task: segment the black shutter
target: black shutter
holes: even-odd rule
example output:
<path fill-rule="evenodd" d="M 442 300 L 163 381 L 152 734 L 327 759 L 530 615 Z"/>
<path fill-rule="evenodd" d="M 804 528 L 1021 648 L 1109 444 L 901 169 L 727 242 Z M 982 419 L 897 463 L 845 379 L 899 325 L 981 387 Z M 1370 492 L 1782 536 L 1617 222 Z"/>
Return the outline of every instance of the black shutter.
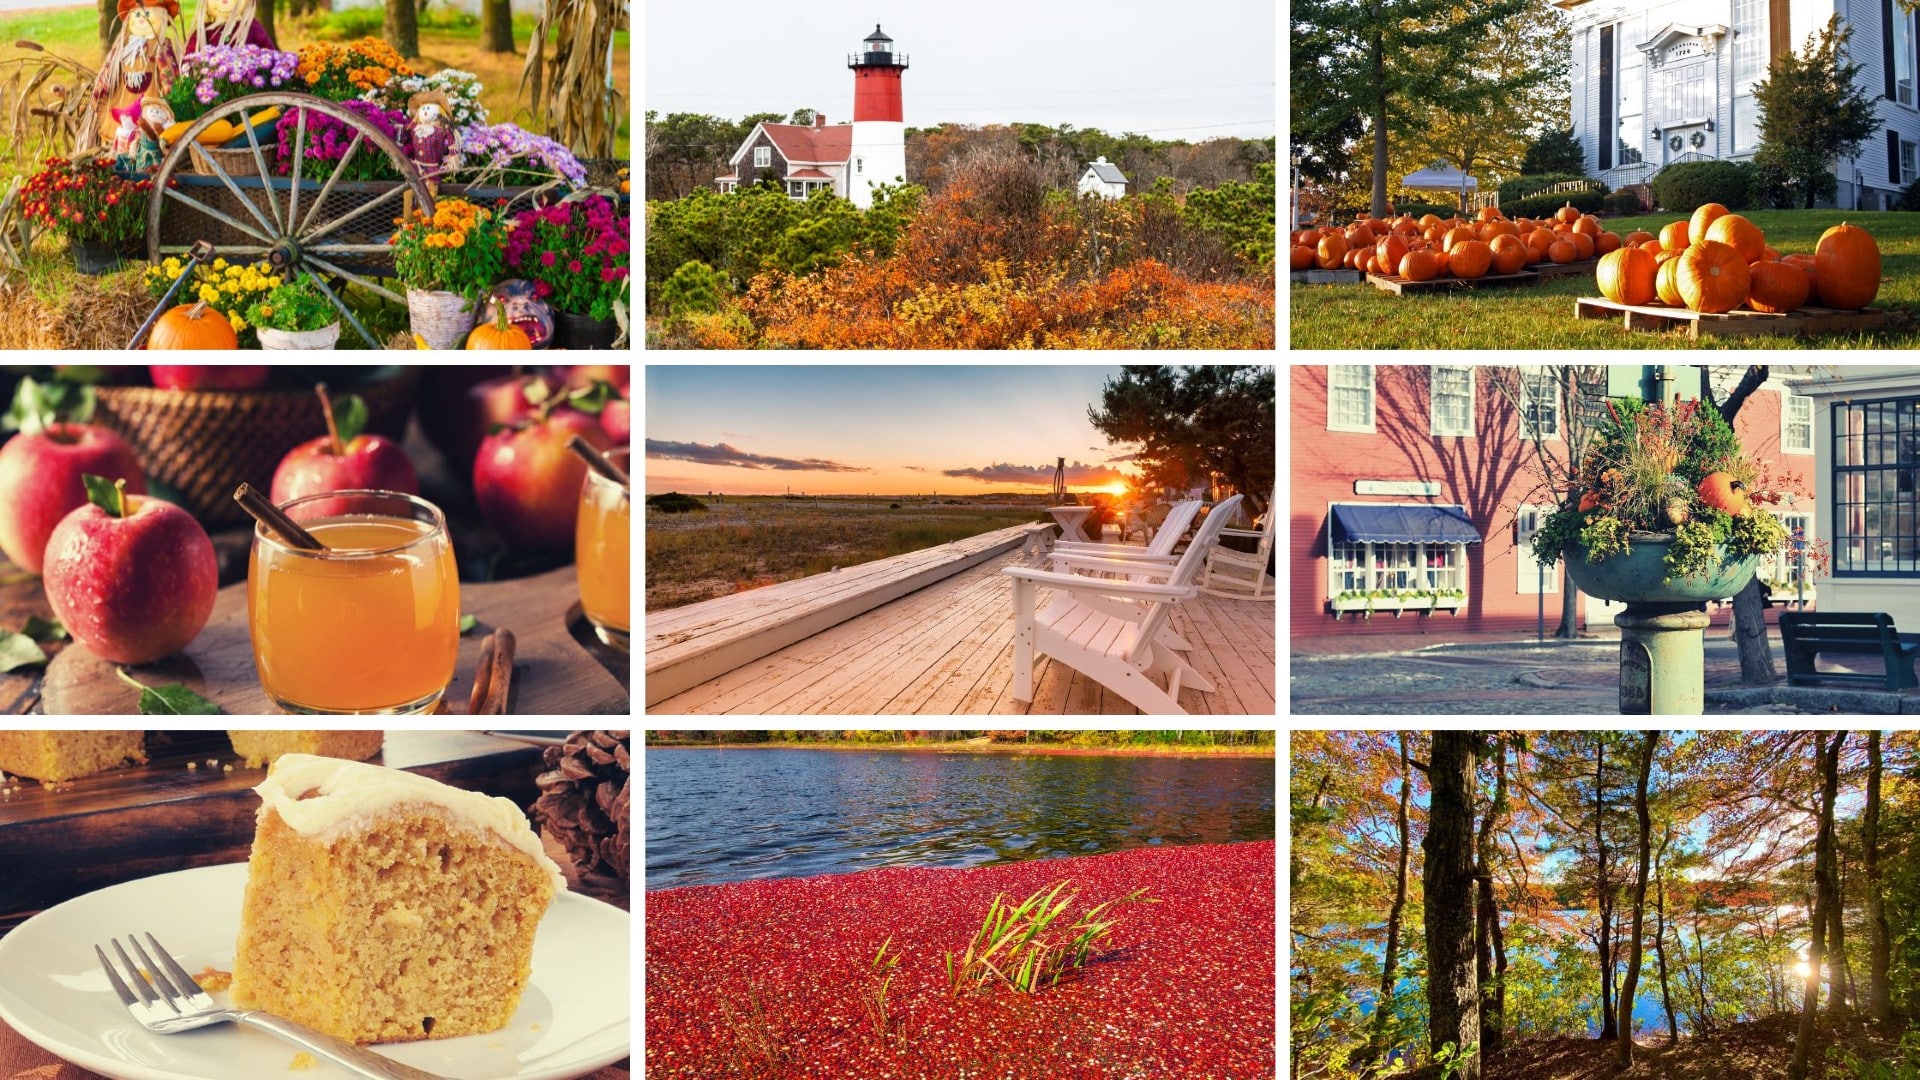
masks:
<path fill-rule="evenodd" d="M 1901 140 L 1898 131 L 1890 127 L 1887 131 L 1888 156 L 1889 168 L 1889 181 L 1898 187 L 1901 179 L 1900 154 L 1900 146 Z"/>
<path fill-rule="evenodd" d="M 1896 100 L 1893 41 L 1893 7 L 1892 0 L 1881 0 L 1884 89 L 1884 97 L 1889 100 Z"/>
<path fill-rule="evenodd" d="M 1616 100 L 1614 72 L 1614 27 L 1610 25 L 1600 28 L 1599 83 L 1598 169 L 1604 171 L 1612 168 L 1616 145 L 1619 139 L 1615 117 Z"/>

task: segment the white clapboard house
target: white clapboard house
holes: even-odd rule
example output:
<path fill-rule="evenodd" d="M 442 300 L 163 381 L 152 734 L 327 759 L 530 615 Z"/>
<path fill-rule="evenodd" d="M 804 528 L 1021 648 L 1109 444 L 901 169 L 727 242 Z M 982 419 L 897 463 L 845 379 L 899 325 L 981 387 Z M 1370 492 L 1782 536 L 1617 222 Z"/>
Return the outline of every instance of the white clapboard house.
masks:
<path fill-rule="evenodd" d="M 1858 80 L 1877 101 L 1882 127 L 1853 158 L 1836 163 L 1839 208 L 1887 209 L 1914 180 L 1920 152 L 1920 100 L 1916 87 L 1920 42 L 1915 15 L 1902 10 L 1898 0 L 1645 0 L 1627 5 L 1601 0 L 1554 0 L 1572 19 L 1572 114 L 1588 173 L 1615 188 L 1644 183 L 1668 164 L 1711 159 L 1750 160 L 1759 143 L 1759 110 L 1751 92 L 1775 56 L 1798 50 L 1836 13 L 1852 28 L 1849 55 L 1863 67 Z"/>

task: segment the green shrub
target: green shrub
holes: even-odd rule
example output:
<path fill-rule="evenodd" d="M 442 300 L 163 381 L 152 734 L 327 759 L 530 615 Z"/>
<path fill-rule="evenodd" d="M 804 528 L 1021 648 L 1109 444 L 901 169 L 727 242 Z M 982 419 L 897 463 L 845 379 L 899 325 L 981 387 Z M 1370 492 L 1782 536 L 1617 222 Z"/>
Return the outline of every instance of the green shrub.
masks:
<path fill-rule="evenodd" d="M 1499 186 L 1503 209 L 1507 202 L 1530 197 L 1558 184 L 1584 181 L 1595 189 L 1605 194 L 1606 187 L 1603 183 L 1578 173 L 1552 173 L 1537 175 L 1524 175 L 1503 181 Z"/>
<path fill-rule="evenodd" d="M 694 511 L 705 511 L 709 508 L 696 498 L 676 492 L 670 492 L 664 494 L 649 496 L 646 501 L 649 508 L 665 513 L 682 513 Z"/>
<path fill-rule="evenodd" d="M 1537 218 L 1544 217 L 1566 205 L 1571 205 L 1583 213 L 1597 213 L 1602 210 L 1604 195 L 1599 191 L 1538 195 L 1508 203 L 1504 199 L 1500 208 L 1509 218 L 1524 216 Z"/>
<path fill-rule="evenodd" d="M 703 262 L 695 260 L 681 265 L 660 288 L 658 300 L 662 312 L 669 317 L 693 313 L 711 313 L 721 310 L 727 290 L 726 277 Z"/>
<path fill-rule="evenodd" d="M 1571 130 L 1550 128 L 1544 131 L 1528 145 L 1521 167 L 1521 174 L 1528 176 L 1552 173 L 1577 172 L 1583 168 L 1583 149 Z"/>
<path fill-rule="evenodd" d="M 1754 196 L 1754 171 L 1752 165 L 1744 162 L 1707 161 L 1685 163 L 1669 166 L 1654 177 L 1651 186 L 1656 203 L 1660 208 L 1673 212 L 1689 212 L 1707 202 L 1717 202 L 1735 211 L 1751 208 Z"/>
<path fill-rule="evenodd" d="M 1611 215 L 1625 215 L 1636 214 L 1642 209 L 1638 193 L 1623 190 L 1614 192 L 1604 196 L 1602 202 L 1605 212 Z"/>
<path fill-rule="evenodd" d="M 1397 214 L 1406 214 L 1418 218 L 1430 212 L 1443 219 L 1461 215 L 1458 205 L 1452 203 L 1442 204 L 1419 202 L 1403 202 L 1397 201 L 1393 204 Z"/>

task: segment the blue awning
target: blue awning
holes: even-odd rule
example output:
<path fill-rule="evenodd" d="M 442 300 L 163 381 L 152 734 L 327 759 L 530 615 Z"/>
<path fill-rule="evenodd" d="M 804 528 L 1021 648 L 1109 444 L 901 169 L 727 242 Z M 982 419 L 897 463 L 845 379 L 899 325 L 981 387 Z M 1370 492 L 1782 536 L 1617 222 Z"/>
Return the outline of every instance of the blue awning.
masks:
<path fill-rule="evenodd" d="M 1445 543 L 1478 543 L 1483 539 L 1462 508 L 1455 506 L 1427 506 L 1336 504 L 1332 509 L 1337 538 L 1352 542 L 1398 543 L 1418 542 Z"/>

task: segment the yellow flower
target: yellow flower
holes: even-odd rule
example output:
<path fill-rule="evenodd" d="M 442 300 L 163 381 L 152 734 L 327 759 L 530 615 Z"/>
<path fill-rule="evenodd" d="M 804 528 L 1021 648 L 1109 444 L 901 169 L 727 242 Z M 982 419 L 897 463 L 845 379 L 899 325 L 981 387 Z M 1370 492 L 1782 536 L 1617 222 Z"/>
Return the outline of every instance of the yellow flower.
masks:
<path fill-rule="evenodd" d="M 216 258 L 212 265 L 215 270 L 225 270 L 229 265 L 224 258 Z"/>
<path fill-rule="evenodd" d="M 217 302 L 220 298 L 221 294 L 219 290 L 213 286 L 203 284 L 199 289 L 197 294 L 199 299 L 210 304 Z"/>
<path fill-rule="evenodd" d="M 229 320 L 233 330 L 237 333 L 248 328 L 245 320 L 238 312 L 229 314 Z"/>

